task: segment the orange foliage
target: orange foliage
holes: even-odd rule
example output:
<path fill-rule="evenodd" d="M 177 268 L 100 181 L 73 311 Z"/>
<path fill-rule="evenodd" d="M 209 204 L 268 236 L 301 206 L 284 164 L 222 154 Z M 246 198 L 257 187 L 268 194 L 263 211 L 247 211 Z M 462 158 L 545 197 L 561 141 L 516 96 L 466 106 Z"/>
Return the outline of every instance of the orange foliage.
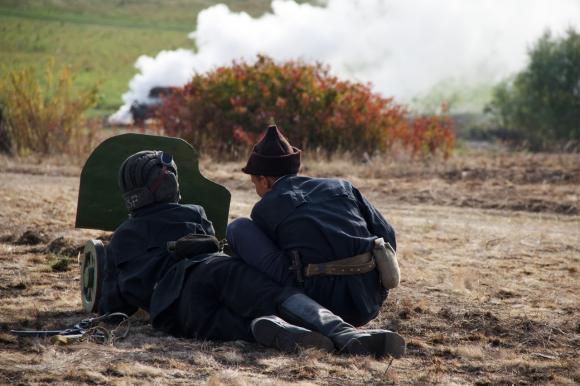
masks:
<path fill-rule="evenodd" d="M 212 148 L 221 152 L 230 152 L 238 147 L 253 144 L 264 129 L 271 123 L 277 124 L 292 143 L 301 148 L 319 148 L 326 151 L 346 150 L 372 153 L 386 151 L 397 143 L 407 147 L 416 155 L 441 153 L 445 156 L 449 156 L 453 143 L 451 121 L 440 116 L 418 118 L 409 123 L 404 107 L 387 98 L 372 92 L 369 85 L 340 80 L 329 74 L 328 68 L 319 64 L 312 65 L 297 61 L 277 63 L 265 56 L 259 56 L 255 63 L 235 62 L 230 66 L 218 68 L 206 74 L 196 74 L 190 83 L 166 96 L 156 114 L 167 134 L 182 137 L 199 147 Z"/>

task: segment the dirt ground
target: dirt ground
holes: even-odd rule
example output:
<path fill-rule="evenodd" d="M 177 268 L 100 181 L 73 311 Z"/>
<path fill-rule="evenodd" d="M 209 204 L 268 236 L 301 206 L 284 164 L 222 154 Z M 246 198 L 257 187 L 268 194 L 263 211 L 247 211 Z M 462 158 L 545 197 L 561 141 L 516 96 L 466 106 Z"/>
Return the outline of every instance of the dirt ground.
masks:
<path fill-rule="evenodd" d="M 7 332 L 14 328 L 50 328 L 68 326 L 87 316 L 81 312 L 77 252 L 86 239 L 107 236 L 105 232 L 73 229 L 80 168 L 60 160 L 36 162 L 1 158 L 0 170 L 0 384 L 68 383 L 73 384 L 264 384 L 281 385 L 289 383 L 312 384 L 580 384 L 579 352 L 580 348 L 580 155 L 534 155 L 467 151 L 442 164 L 417 163 L 402 159 L 359 162 L 354 159 L 327 162 L 306 160 L 305 174 L 351 179 L 397 229 L 402 285 L 391 293 L 380 314 L 369 326 L 394 329 L 407 338 L 409 353 L 402 359 L 393 361 L 333 355 L 310 349 L 290 356 L 246 342 L 216 343 L 177 339 L 152 330 L 144 314 L 135 315 L 129 337 L 108 346 L 85 342 L 54 346 L 49 339 L 14 337 Z M 248 214 L 256 198 L 246 177 L 238 172 L 240 163 L 214 164 L 204 159 L 201 166 L 205 176 L 227 186 L 232 192 L 231 219 Z"/>

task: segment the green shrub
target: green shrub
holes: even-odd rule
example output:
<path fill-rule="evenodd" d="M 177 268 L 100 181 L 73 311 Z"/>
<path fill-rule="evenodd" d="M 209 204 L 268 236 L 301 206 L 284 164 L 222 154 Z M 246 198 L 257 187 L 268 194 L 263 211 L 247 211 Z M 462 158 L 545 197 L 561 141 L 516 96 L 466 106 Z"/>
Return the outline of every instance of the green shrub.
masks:
<path fill-rule="evenodd" d="M 64 272 L 68 271 L 71 265 L 72 261 L 72 259 L 66 257 L 62 257 L 60 258 L 59 258 L 55 261 L 51 263 L 51 267 L 53 271 L 58 272 Z"/>
<path fill-rule="evenodd" d="M 218 68 L 210 73 L 195 75 L 190 83 L 166 96 L 157 113 L 167 134 L 182 137 L 199 147 L 214 149 L 223 153 L 232 154 L 241 146 L 252 144 L 268 125 L 274 123 L 281 127 L 292 143 L 301 148 L 317 148 L 329 152 L 344 150 L 373 153 L 386 151 L 395 144 L 400 144 L 412 149 L 414 154 L 423 154 L 424 149 L 432 154 L 441 151 L 448 155 L 453 144 L 446 139 L 453 136 L 450 125 L 440 126 L 438 120 L 431 121 L 430 126 L 436 125 L 438 130 L 414 130 L 407 117 L 405 108 L 394 102 L 392 98 L 385 98 L 371 91 L 369 85 L 344 81 L 330 75 L 327 68 L 319 64 L 311 65 L 296 61 L 289 61 L 279 64 L 264 56 L 259 56 L 255 63 L 235 62 L 230 66 Z M 431 142 L 420 149 L 413 148 L 414 133 Z M 445 139 L 440 135 L 440 131 L 445 133 Z"/>
<path fill-rule="evenodd" d="M 67 68 L 61 69 L 55 77 L 52 60 L 46 67 L 45 75 L 41 80 L 31 67 L 12 71 L 0 80 L 0 108 L 3 117 L 1 128 L 11 149 L 19 154 L 24 154 L 32 152 L 44 154 L 60 152 L 69 152 L 74 149 L 87 133 L 81 126 L 83 113 L 95 104 L 97 93 L 96 87 L 76 94 L 73 89 L 73 76 Z"/>
<path fill-rule="evenodd" d="M 548 31 L 536 42 L 529 52 L 529 65 L 511 80 L 502 82 L 495 88 L 492 102 L 486 109 L 495 116 L 498 128 L 505 131 L 504 137 L 516 143 L 525 143 L 533 150 L 537 150 L 561 143 L 580 143 L 580 34 L 571 28 L 563 38 L 555 38 Z"/>

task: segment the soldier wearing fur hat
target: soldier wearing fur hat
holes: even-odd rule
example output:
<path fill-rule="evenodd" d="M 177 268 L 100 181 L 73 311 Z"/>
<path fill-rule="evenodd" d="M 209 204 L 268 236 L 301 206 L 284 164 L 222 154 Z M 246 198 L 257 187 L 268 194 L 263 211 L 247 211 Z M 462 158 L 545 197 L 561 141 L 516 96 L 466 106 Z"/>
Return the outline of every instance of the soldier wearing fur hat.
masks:
<path fill-rule="evenodd" d="M 133 313 L 139 308 L 149 312 L 154 327 L 176 336 L 216 340 L 239 340 L 256 341 L 267 346 L 289 351 L 302 347 L 315 347 L 328 351 L 338 350 L 344 353 L 401 356 L 405 350 L 404 340 L 397 334 L 386 330 L 358 330 L 302 293 L 300 289 L 282 286 L 237 258 L 221 253 L 211 224 L 201 206 L 179 204 L 179 190 L 177 167 L 169 155 L 158 151 L 143 151 L 130 156 L 122 165 L 119 172 L 119 183 L 130 217 L 116 229 L 107 248 L 103 288 L 99 305 L 101 313 L 116 312 Z"/>
<path fill-rule="evenodd" d="M 233 251 L 248 263 L 280 283 L 291 284 L 303 289 L 307 295 L 354 325 L 362 325 L 376 317 L 388 293 L 388 289 L 398 285 L 398 267 L 394 253 L 396 246 L 395 231 L 377 209 L 348 181 L 298 176 L 302 151 L 290 145 L 275 125 L 267 129 L 262 140 L 256 144 L 243 171 L 251 176 L 251 180 L 260 199 L 252 209 L 251 219 L 241 218 L 230 223 L 227 230 L 227 239 Z M 385 261 L 391 265 L 381 273 L 376 267 Z M 386 257 L 390 260 L 380 260 L 379 256 Z"/>

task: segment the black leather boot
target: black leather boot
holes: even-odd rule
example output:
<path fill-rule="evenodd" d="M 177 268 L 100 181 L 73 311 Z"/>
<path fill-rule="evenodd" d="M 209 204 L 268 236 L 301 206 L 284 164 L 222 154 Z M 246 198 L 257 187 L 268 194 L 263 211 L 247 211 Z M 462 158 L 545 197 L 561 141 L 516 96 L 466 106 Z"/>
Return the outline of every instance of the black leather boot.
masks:
<path fill-rule="evenodd" d="M 328 338 L 317 332 L 293 325 L 276 316 L 272 315 L 254 319 L 251 324 L 251 330 L 253 335 L 257 342 L 265 346 L 275 348 L 285 352 L 294 352 L 301 348 L 317 348 L 327 352 L 333 352 L 335 349 L 333 342 Z"/>
<path fill-rule="evenodd" d="M 281 317 L 290 322 L 320 333 L 332 340 L 338 350 L 345 353 L 359 355 L 373 355 L 379 358 L 388 355 L 399 359 L 405 352 L 405 341 L 400 335 L 392 331 L 376 329 L 372 330 L 358 330 L 333 313 L 305 295 L 301 294 L 295 294 L 286 299 L 279 307 Z"/>

